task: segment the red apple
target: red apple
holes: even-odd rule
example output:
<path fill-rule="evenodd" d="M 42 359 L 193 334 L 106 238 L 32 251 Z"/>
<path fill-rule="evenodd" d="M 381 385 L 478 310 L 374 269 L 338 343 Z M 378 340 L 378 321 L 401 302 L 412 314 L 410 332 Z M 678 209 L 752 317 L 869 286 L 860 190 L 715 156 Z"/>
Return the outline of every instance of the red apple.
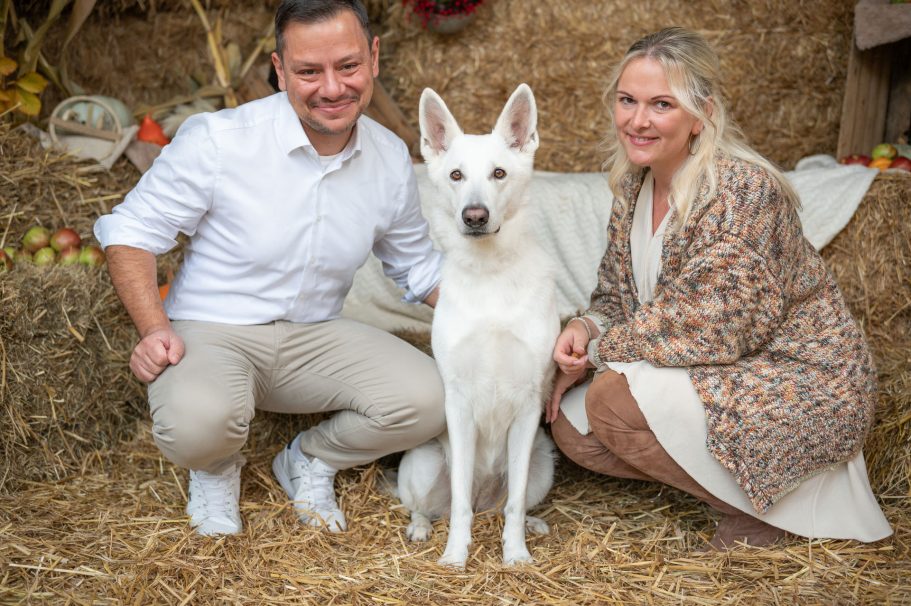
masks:
<path fill-rule="evenodd" d="M 903 156 L 899 156 L 892 160 L 889 166 L 890 169 L 897 169 L 906 171 L 911 172 L 911 159 Z"/>
<path fill-rule="evenodd" d="M 869 156 L 858 154 L 851 154 L 840 159 L 839 163 L 846 165 L 858 164 L 866 166 L 870 163 L 871 159 Z"/>
<path fill-rule="evenodd" d="M 58 253 L 68 248 L 79 248 L 81 245 L 81 239 L 76 231 L 68 227 L 64 227 L 54 232 L 50 239 L 50 246 Z"/>
<path fill-rule="evenodd" d="M 92 245 L 88 245 L 81 249 L 79 257 L 79 263 L 93 267 L 99 267 L 105 263 L 105 256 L 103 251 L 98 246 Z"/>
<path fill-rule="evenodd" d="M 5 250 L 0 250 L 0 272 L 5 271 L 12 270 L 14 266 L 13 260 L 8 256 Z"/>
<path fill-rule="evenodd" d="M 80 248 L 76 247 L 69 247 L 61 251 L 59 255 L 58 262 L 59 265 L 73 265 L 79 262 L 80 254 Z"/>
<path fill-rule="evenodd" d="M 50 231 L 41 226 L 34 226 L 25 233 L 22 239 L 22 247 L 30 253 L 35 253 L 40 249 L 48 246 L 50 242 Z"/>
<path fill-rule="evenodd" d="M 32 259 L 35 265 L 41 266 L 45 266 L 53 264 L 56 258 L 56 254 L 54 250 L 48 246 L 37 250 L 33 255 Z"/>

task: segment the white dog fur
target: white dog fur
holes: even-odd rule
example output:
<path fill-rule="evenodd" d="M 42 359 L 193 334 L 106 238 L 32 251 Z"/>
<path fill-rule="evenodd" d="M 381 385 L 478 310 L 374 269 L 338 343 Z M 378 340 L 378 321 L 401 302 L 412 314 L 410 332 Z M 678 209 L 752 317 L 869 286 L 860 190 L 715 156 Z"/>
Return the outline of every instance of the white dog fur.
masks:
<path fill-rule="evenodd" d="M 510 97 L 490 135 L 464 135 L 442 99 L 433 90 L 424 89 L 420 102 L 421 147 L 436 194 L 428 214 L 436 240 L 445 253 L 441 290 L 432 325 L 432 347 L 444 383 L 447 432 L 405 454 L 399 468 L 397 493 L 413 516 L 406 535 L 415 542 L 429 539 L 432 519 L 450 514 L 450 529 L 440 563 L 463 568 L 467 560 L 473 512 L 500 506 L 504 495 L 503 561 L 508 564 L 533 561 L 526 545 L 526 529 L 542 534 L 550 531 L 545 521 L 526 515 L 527 509 L 541 502 L 553 483 L 553 445 L 539 425 L 544 403 L 550 391 L 553 374 L 551 352 L 559 330 L 554 274 L 550 259 L 537 244 L 527 208 L 526 190 L 532 176 L 534 153 L 538 145 L 536 106 L 531 89 L 523 83 Z"/>

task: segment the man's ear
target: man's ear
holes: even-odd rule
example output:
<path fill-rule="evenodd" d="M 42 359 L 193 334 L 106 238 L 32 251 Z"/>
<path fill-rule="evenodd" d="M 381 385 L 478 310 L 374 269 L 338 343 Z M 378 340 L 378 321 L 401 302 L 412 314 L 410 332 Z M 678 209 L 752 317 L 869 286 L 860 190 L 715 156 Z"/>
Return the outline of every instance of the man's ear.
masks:
<path fill-rule="evenodd" d="M 379 74 L 379 49 L 380 41 L 378 36 L 374 36 L 373 40 L 371 44 L 371 67 L 372 73 L 374 78 L 377 78 Z"/>
<path fill-rule="evenodd" d="M 522 152 L 531 153 L 537 149 L 538 145 L 536 104 L 532 91 L 528 85 L 523 83 L 519 85 L 510 97 L 497 121 L 493 132 L 502 136 L 508 146 Z"/>
<path fill-rule="evenodd" d="M 272 62 L 277 78 L 278 86 L 279 90 L 283 91 L 287 90 L 285 82 L 284 73 L 281 60 L 277 52 L 272 52 L 271 57 Z"/>
<path fill-rule="evenodd" d="M 421 136 L 421 151 L 425 161 L 429 161 L 439 156 L 448 150 L 454 138 L 462 134 L 461 129 L 440 96 L 430 88 L 425 88 L 421 96 L 419 107 L 419 117 Z"/>

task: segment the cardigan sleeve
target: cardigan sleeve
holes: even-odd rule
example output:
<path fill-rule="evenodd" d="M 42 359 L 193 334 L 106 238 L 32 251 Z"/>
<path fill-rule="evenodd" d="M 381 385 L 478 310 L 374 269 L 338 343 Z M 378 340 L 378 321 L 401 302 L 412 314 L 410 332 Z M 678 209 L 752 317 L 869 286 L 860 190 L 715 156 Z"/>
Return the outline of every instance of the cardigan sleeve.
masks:
<path fill-rule="evenodd" d="M 613 260 L 614 252 L 609 246 L 599 266 L 597 284 L 591 296 L 589 308 L 582 313 L 598 319 L 599 323 L 605 328 L 624 322 L 621 301 L 621 295 L 617 286 L 618 280 L 616 273 L 616 264 Z"/>
<path fill-rule="evenodd" d="M 628 362 L 644 359 L 658 366 L 685 366 L 732 363 L 765 343 L 778 326 L 785 312 L 785 299 L 783 286 L 754 244 L 730 233 L 724 233 L 690 258 L 673 281 L 665 285 L 658 297 L 638 308 L 629 320 L 608 326 L 599 339 L 595 364 L 611 361 Z"/>

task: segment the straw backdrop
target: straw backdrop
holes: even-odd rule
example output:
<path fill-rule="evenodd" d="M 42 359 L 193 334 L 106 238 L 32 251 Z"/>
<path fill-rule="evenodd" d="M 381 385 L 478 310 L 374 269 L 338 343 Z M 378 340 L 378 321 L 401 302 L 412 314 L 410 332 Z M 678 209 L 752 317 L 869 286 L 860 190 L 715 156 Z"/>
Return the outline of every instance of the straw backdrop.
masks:
<path fill-rule="evenodd" d="M 336 536 L 301 526 L 271 473 L 270 460 L 281 444 L 315 419 L 260 413 L 252 424 L 242 484 L 241 511 L 245 526 L 242 535 L 210 540 L 193 535 L 185 519 L 187 473 L 163 460 L 152 440 L 143 386 L 128 374 L 127 363 L 136 335 L 103 270 L 18 268 L 0 277 L 0 603 L 197 604 L 640 604 L 911 604 L 911 226 L 911 176 L 879 175 L 847 228 L 822 252 L 875 351 L 881 390 L 876 422 L 864 448 L 871 482 L 896 535 L 874 544 L 790 539 L 775 548 L 696 554 L 711 535 L 718 517 L 694 499 L 668 487 L 596 476 L 560 459 L 553 490 L 534 513 L 551 523 L 550 536 L 528 538 L 536 564 L 512 569 L 500 565 L 502 516 L 488 513 L 477 518 L 468 566 L 463 573 L 436 566 L 445 544 L 447 521 L 439 521 L 428 544 L 412 544 L 403 536 L 409 517 L 383 489 L 383 469 L 395 465 L 395 457 L 340 473 L 336 484 L 351 530 Z M 488 130 L 508 93 L 521 81 L 529 81 L 538 96 L 542 139 L 538 168 L 563 171 L 599 169 L 597 147 L 604 128 L 601 89 L 608 67 L 636 36 L 672 22 L 700 29 L 722 49 L 734 113 L 760 149 L 788 168 L 801 156 L 835 149 L 850 30 L 850 2 L 531 2 L 488 0 L 469 30 L 446 39 L 407 22 L 398 1 L 374 0 L 370 8 L 383 37 L 382 80 L 411 120 L 424 85 L 440 91 L 467 130 Z M 187 93 L 188 73 L 212 74 L 198 20 L 179 0 L 114 0 L 101 4 L 78 39 L 70 65 L 90 91 L 118 96 L 134 109 Z M 32 139 L 0 120 L 0 243 L 16 242 L 30 225 L 73 226 L 87 239 L 95 218 L 118 202 L 140 176 L 124 158 L 107 173 L 84 173 L 85 165 L 43 150 Z M 224 11 L 226 33 L 249 49 L 271 19 L 271 9 L 228 0 L 213 0 L 208 6 Z M 426 349 L 428 335 L 404 331 L 400 336 Z M 160 260 L 160 277 L 180 259 L 177 250 Z"/>
<path fill-rule="evenodd" d="M 794 2 L 790 0 L 704 0 L 699 2 L 591 0 L 532 2 L 525 0 L 489 0 L 481 6 L 473 23 L 465 31 L 449 36 L 428 32 L 395 0 L 373 0 L 367 3 L 381 39 L 381 80 L 416 129 L 417 103 L 424 86 L 439 91 L 464 128 L 473 132 L 490 130 L 505 100 L 520 82 L 528 82 L 537 96 L 541 144 L 535 161 L 538 169 L 571 172 L 599 170 L 604 157 L 598 147 L 607 127 L 602 96 L 608 73 L 632 42 L 643 35 L 669 25 L 681 25 L 702 32 L 718 50 L 732 114 L 757 149 L 788 170 L 804 155 L 833 152 L 836 147 L 851 37 L 853 0 Z M 132 109 L 154 105 L 191 91 L 190 77 L 202 82 L 211 82 L 214 74 L 207 52 L 205 35 L 188 2 L 173 0 L 118 0 L 100 5 L 71 46 L 70 66 L 85 89 L 123 99 Z M 271 21 L 276 2 L 253 3 L 219 0 L 210 2 L 212 15 L 223 15 L 225 39 L 237 42 L 245 58 Z M 260 54 L 257 67 L 268 65 L 268 53 Z M 49 43 L 48 56 L 56 57 L 53 38 Z"/>

